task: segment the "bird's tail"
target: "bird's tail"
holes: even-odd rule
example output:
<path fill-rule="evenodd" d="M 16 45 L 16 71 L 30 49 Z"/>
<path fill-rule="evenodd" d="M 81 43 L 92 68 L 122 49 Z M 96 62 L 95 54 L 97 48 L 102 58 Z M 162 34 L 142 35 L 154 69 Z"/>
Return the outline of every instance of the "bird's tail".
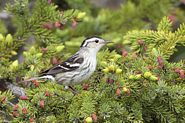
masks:
<path fill-rule="evenodd" d="M 51 81 L 55 81 L 55 78 L 51 75 L 43 75 L 45 76 L 36 77 L 29 79 L 23 81 L 25 82 L 29 82 L 35 80 L 46 79 L 50 79 Z"/>

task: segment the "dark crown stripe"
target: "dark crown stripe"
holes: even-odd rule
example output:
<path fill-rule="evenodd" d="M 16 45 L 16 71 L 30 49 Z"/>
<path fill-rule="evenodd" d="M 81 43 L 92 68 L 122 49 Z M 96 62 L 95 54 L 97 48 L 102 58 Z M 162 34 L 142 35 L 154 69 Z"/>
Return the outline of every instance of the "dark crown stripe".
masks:
<path fill-rule="evenodd" d="M 82 43 L 80 47 L 86 47 L 87 46 L 89 42 L 87 42 L 87 40 L 93 38 L 97 38 L 101 39 L 101 37 L 95 36 L 90 36 L 92 37 L 87 37 Z"/>

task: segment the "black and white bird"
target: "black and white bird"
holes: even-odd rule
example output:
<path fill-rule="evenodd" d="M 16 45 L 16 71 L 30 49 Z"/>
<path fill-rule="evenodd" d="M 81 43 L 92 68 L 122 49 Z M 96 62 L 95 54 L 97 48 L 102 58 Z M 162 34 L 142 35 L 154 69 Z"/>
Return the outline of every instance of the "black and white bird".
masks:
<path fill-rule="evenodd" d="M 109 42 L 101 38 L 97 37 L 92 37 L 84 40 L 81 45 L 79 51 L 78 51 L 72 56 L 68 59 L 60 64 L 57 65 L 50 68 L 42 73 L 42 76 L 36 79 L 50 79 L 57 82 L 58 83 L 64 85 L 66 89 L 67 88 L 70 87 L 70 89 L 72 85 L 81 84 L 83 80 L 88 79 L 93 73 L 95 71 L 97 62 L 96 57 L 97 54 L 100 49 Z"/>

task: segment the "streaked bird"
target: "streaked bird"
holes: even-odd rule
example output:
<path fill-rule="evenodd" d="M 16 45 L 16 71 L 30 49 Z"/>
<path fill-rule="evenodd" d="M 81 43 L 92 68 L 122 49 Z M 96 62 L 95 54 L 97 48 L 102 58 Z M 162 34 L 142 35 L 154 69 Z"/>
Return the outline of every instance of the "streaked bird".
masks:
<path fill-rule="evenodd" d="M 79 51 L 78 51 L 72 56 L 68 59 L 60 64 L 57 65 L 50 68 L 43 72 L 42 72 L 41 76 L 37 78 L 34 78 L 31 80 L 36 79 L 50 79 L 57 82 L 58 83 L 64 85 L 66 89 L 67 88 L 70 87 L 70 89 L 72 85 L 80 84 L 84 81 L 83 80 L 87 79 L 92 75 L 96 68 L 97 61 L 96 56 L 98 52 L 102 47 L 108 43 L 110 42 L 98 37 L 92 37 L 84 40 L 81 45 Z"/>

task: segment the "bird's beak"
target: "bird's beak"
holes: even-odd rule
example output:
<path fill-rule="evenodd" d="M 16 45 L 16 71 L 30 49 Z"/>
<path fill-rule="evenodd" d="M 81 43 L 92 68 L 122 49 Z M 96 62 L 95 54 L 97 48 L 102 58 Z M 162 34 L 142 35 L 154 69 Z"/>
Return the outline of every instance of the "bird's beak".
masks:
<path fill-rule="evenodd" d="M 113 43 L 112 41 L 106 41 L 106 44 Z"/>

